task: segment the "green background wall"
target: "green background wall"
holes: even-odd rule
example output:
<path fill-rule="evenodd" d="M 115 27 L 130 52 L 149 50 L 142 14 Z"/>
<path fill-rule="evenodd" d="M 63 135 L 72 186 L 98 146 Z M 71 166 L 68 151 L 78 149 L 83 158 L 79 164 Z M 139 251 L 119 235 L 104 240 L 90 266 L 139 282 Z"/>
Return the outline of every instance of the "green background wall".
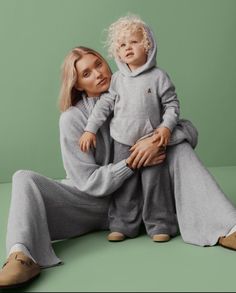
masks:
<path fill-rule="evenodd" d="M 102 32 L 112 22 L 129 11 L 138 14 L 153 28 L 159 44 L 158 64 L 168 72 L 175 84 L 181 104 L 181 116 L 190 119 L 197 127 L 200 134 L 197 152 L 207 166 L 236 165 L 236 139 L 235 135 L 236 117 L 235 113 L 236 105 L 235 85 L 236 81 L 236 1 L 232 0 L 145 0 L 85 0 L 0 0 L 0 182 L 10 181 L 13 173 L 19 169 L 31 169 L 53 178 L 63 178 L 64 172 L 60 155 L 58 123 L 59 113 L 57 102 L 59 86 L 60 67 L 63 59 L 69 50 L 78 44 L 93 47 L 106 56 L 102 43 L 104 36 Z M 109 61 L 114 71 L 115 67 L 113 62 Z"/>

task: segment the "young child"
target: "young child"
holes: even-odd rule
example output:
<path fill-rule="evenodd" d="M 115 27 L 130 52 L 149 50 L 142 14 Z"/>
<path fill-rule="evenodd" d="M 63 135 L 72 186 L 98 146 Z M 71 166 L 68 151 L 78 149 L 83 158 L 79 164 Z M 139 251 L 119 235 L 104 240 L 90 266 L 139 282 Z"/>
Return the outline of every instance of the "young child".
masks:
<path fill-rule="evenodd" d="M 114 112 L 110 124 L 110 132 L 114 142 L 114 163 L 126 159 L 130 154 L 130 148 L 139 139 L 148 134 L 155 132 L 156 141 L 160 141 L 158 145 L 166 147 L 170 138 L 172 130 L 176 126 L 179 116 L 179 104 L 174 86 L 166 73 L 156 66 L 156 60 L 157 46 L 152 33 L 148 26 L 138 16 L 127 16 L 121 18 L 110 26 L 108 33 L 108 48 L 110 53 L 115 59 L 119 70 L 113 75 L 109 92 L 102 95 L 96 104 L 88 120 L 87 125 L 79 143 L 82 151 L 88 151 L 91 146 L 96 147 L 96 133 L 110 114 Z M 168 241 L 177 231 L 174 203 L 172 198 L 167 165 L 163 163 L 159 165 L 141 169 L 133 175 L 113 197 L 109 211 L 110 228 L 111 232 L 108 236 L 109 241 L 119 241 L 124 240 L 126 236 L 131 237 L 137 236 L 141 220 L 143 220 L 148 234 L 155 241 Z"/>

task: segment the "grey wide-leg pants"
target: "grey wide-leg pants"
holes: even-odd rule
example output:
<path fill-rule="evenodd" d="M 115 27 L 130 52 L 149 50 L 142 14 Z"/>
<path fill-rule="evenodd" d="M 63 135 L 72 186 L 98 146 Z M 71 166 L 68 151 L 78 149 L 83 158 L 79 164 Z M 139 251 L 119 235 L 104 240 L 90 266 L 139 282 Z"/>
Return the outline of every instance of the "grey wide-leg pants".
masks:
<path fill-rule="evenodd" d="M 108 229 L 108 218 L 109 198 L 92 198 L 82 194 L 76 189 L 31 171 L 17 171 L 13 177 L 12 188 L 12 194 L 7 233 L 7 254 L 12 246 L 17 243 L 21 243 L 25 245 L 36 260 L 42 266 L 49 267 L 57 264 L 61 261 L 55 254 L 51 242 L 52 240 L 63 239 L 84 234 L 93 230 Z M 174 191 L 177 215 L 181 236 L 185 242 L 202 246 L 215 245 L 219 237 L 227 234 L 236 223 L 236 209 L 226 197 L 214 179 L 209 173 L 198 158 L 196 154 L 188 143 L 182 143 L 175 146 L 169 147 L 167 153 L 167 160 L 169 167 L 172 187 Z"/>
<path fill-rule="evenodd" d="M 202 246 L 212 246 L 216 244 L 220 236 L 225 236 L 236 224 L 236 208 L 227 197 L 217 183 L 214 178 L 204 166 L 190 145 L 186 142 L 168 148 L 167 153 L 167 161 L 169 166 L 172 186 L 175 197 L 177 217 L 182 238 L 185 242 Z"/>
<path fill-rule="evenodd" d="M 75 188 L 46 177 L 31 171 L 26 171 L 22 170 L 16 172 L 13 177 L 12 188 L 12 195 L 8 222 L 6 246 L 8 254 L 12 246 L 17 243 L 21 243 L 28 249 L 35 260 L 43 267 L 54 266 L 62 261 L 55 255 L 50 241 L 68 238 L 81 235 L 91 231 L 108 229 L 108 225 L 107 216 L 110 197 L 98 198 L 92 197 L 81 193 Z"/>
<path fill-rule="evenodd" d="M 171 191 L 170 178 L 167 164 L 165 162 L 157 166 L 142 168 L 140 170 L 136 170 L 134 175 L 126 180 L 122 186 L 114 193 L 110 203 L 109 216 L 110 230 L 120 232 L 130 237 L 134 237 L 138 235 L 141 222 L 143 220 L 147 233 L 150 236 L 163 233 L 168 234 L 173 236 L 177 234 L 178 230 L 178 225 L 176 217 L 173 195 Z M 129 157 L 131 147 L 114 141 L 114 164 Z"/>

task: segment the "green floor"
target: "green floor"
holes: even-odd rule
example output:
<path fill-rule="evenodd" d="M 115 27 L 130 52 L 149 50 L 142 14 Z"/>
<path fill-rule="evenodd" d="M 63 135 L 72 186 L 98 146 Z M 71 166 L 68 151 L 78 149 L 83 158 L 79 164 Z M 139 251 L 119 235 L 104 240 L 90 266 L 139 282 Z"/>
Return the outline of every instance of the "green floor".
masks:
<path fill-rule="evenodd" d="M 158 244 L 153 242 L 145 235 L 119 243 L 109 243 L 106 239 L 107 231 L 88 234 L 81 237 L 54 243 L 54 247 L 57 254 L 65 263 L 60 266 L 43 270 L 41 276 L 31 284 L 21 289 L 15 290 L 21 292 L 48 292 L 52 291 L 63 292 L 69 291 L 74 292 L 148 292 L 167 291 L 178 292 L 191 291 L 236 292 L 235 278 L 236 264 L 236 252 L 217 246 L 204 248 L 184 243 L 179 235 L 168 243 Z M 0 184 L 0 221 L 1 225 L 0 238 L 0 260 L 2 264 L 5 259 L 5 238 L 8 210 L 10 202 L 11 184 Z M 209 169 L 223 189 L 236 205 L 236 167 L 222 167 Z"/>

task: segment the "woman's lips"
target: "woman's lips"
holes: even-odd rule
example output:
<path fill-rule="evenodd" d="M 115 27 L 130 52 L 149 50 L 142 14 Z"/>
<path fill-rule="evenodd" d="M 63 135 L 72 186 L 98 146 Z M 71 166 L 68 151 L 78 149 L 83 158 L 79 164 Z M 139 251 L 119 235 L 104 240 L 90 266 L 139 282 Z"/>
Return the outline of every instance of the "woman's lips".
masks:
<path fill-rule="evenodd" d="M 99 86 L 103 85 L 107 83 L 107 78 L 104 78 L 96 85 Z"/>

